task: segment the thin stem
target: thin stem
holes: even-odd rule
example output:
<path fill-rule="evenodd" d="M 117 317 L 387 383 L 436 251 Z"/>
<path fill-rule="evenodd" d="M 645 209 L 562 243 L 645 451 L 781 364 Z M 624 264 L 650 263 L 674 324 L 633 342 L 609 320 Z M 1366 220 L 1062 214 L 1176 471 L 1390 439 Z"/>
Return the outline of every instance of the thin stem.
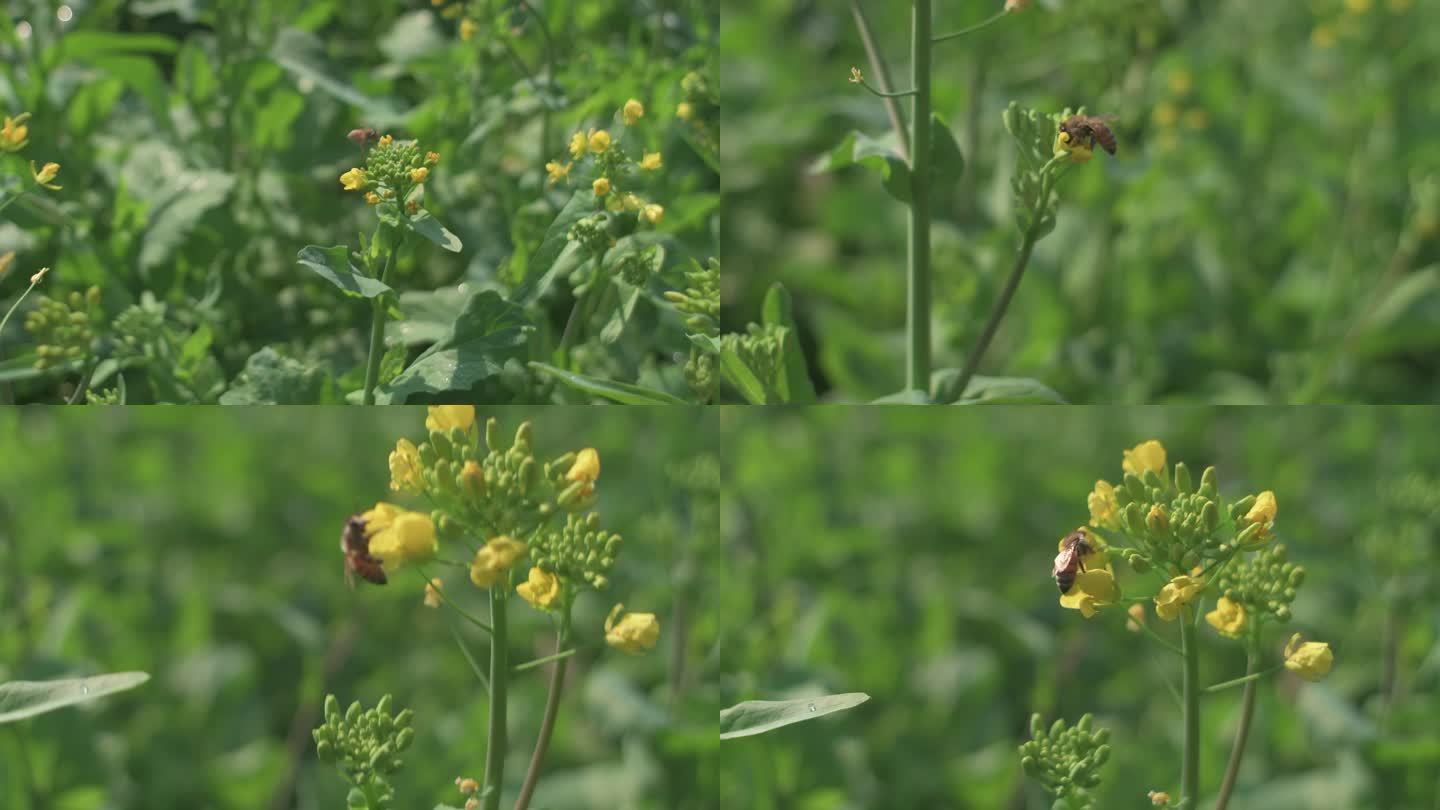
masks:
<path fill-rule="evenodd" d="M 93 374 L 98 363 L 92 363 L 89 367 L 83 374 L 71 396 L 66 401 L 66 405 L 72 405 L 78 403 L 84 395 L 88 387 Z"/>
<path fill-rule="evenodd" d="M 491 691 L 489 681 L 483 670 L 470 652 L 454 623 L 447 618 L 447 624 L 456 643 L 470 667 L 481 683 L 487 694 Z"/>
<path fill-rule="evenodd" d="M 0 320 L 0 348 L 3 348 L 4 329 L 11 317 L 31 291 L 40 283 L 41 278 L 35 278 Z M 3 351 L 0 351 L 0 359 L 3 359 Z"/>
<path fill-rule="evenodd" d="M 23 732 L 18 724 L 10 726 L 18 746 L 26 792 L 29 796 L 31 807 L 40 810 L 46 803 L 45 797 L 34 774 L 31 758 L 27 743 Z"/>
<path fill-rule="evenodd" d="M 859 0 L 851 0 L 851 9 L 872 73 L 876 76 L 878 87 L 887 92 L 892 85 L 887 67 L 880 53 L 874 36 Z M 910 158 L 909 137 L 903 111 L 899 103 L 892 98 L 886 97 L 883 103 L 896 135 L 897 147 L 902 159 L 908 163 Z"/>
<path fill-rule="evenodd" d="M 23 197 L 31 189 L 25 188 L 19 191 L 16 195 L 0 202 L 0 212 L 1 212 L 10 205 Z"/>
<path fill-rule="evenodd" d="M 442 588 L 434 589 L 443 602 L 457 613 L 488 634 L 493 635 L 493 628 L 461 608 L 447 596 Z M 415 570 L 427 587 L 431 584 L 431 579 L 422 567 L 417 566 Z"/>
<path fill-rule="evenodd" d="M 569 351 L 576 341 L 582 328 L 583 322 L 589 318 L 592 301 L 597 297 L 595 291 L 595 283 L 591 283 L 575 302 L 566 323 L 557 352 L 559 363 L 562 367 L 568 367 L 568 357 Z M 598 267 L 599 259 L 595 259 Z"/>
<path fill-rule="evenodd" d="M 1255 671 L 1252 665 L 1246 668 L 1248 675 L 1212 685 L 1203 690 L 1203 694 L 1212 694 L 1243 684 L 1247 686 L 1263 677 L 1270 675 L 1284 668 L 1284 664 L 1280 664 L 1261 671 Z"/>
<path fill-rule="evenodd" d="M 548 93 L 555 77 L 554 43 L 547 23 L 542 14 L 526 0 L 521 0 L 520 6 L 527 10 L 535 20 L 541 32 L 544 43 L 546 74 L 546 93 Z M 548 96 L 541 99 L 542 121 L 539 158 L 542 173 L 548 156 L 548 146 L 550 139 L 552 104 Z"/>
<path fill-rule="evenodd" d="M 506 706 L 509 671 L 508 662 L 506 611 L 506 589 L 498 585 L 490 589 L 491 617 L 493 627 L 490 654 L 490 686 L 489 719 L 484 786 L 483 810 L 498 810 L 502 791 L 505 761 L 507 750 Z"/>
<path fill-rule="evenodd" d="M 999 12 L 981 22 L 965 28 L 946 34 L 934 37 L 931 42 L 937 43 L 960 37 L 973 32 L 977 31 L 990 25 L 1002 18 L 1008 13 L 1008 9 L 1002 8 Z"/>
<path fill-rule="evenodd" d="M 1200 723 L 1199 708 L 1200 704 L 1198 630 L 1192 625 L 1191 614 L 1195 611 L 1190 604 L 1182 607 L 1181 634 L 1184 663 L 1182 683 L 1184 740 L 1181 780 L 1181 796 L 1192 808 L 1199 798 L 1199 741 Z"/>
<path fill-rule="evenodd" d="M 1144 621 L 1136 622 L 1148 636 L 1168 650 L 1178 655 L 1184 656 L 1184 651 L 1158 634 Z"/>
<path fill-rule="evenodd" d="M 874 88 L 867 82 L 862 79 L 852 82 L 859 85 L 871 93 L 882 98 L 894 98 L 907 97 L 916 95 L 916 91 L 912 90 L 893 92 L 887 92 Z"/>
<path fill-rule="evenodd" d="M 374 389 L 378 381 L 379 371 L 383 353 L 383 340 L 386 318 L 383 295 L 377 295 L 372 301 L 372 321 L 363 396 L 363 405 L 374 405 Z M 384 284 L 398 245 L 387 252 L 386 259 L 379 280 Z"/>
<path fill-rule="evenodd" d="M 516 666 L 512 670 L 516 673 L 535 668 L 551 662 L 571 657 L 578 651 L 575 647 L 562 652 L 558 652 L 552 655 L 532 660 Z"/>
<path fill-rule="evenodd" d="M 1040 227 L 1054 184 L 1054 178 L 1049 170 L 1058 158 L 1049 163 L 1041 170 L 1044 177 L 1039 203 L 1032 213 L 1031 220 L 1022 238 L 1022 243 L 1009 276 L 999 298 L 996 302 L 978 340 L 967 359 L 955 387 L 959 396 L 963 397 L 968 384 L 975 374 L 1008 309 L 1010 303 L 1024 275 L 1035 244 L 1038 240 Z"/>
<path fill-rule="evenodd" d="M 1256 688 L 1256 680 L 1248 680 L 1243 693 L 1240 723 L 1237 729 L 1229 760 L 1216 803 L 1215 810 L 1225 810 L 1236 783 L 1244 752 L 1254 711 Z M 1258 652 L 1252 644 L 1247 660 L 1247 673 L 1259 675 L 1255 670 L 1259 660 Z"/>
<path fill-rule="evenodd" d="M 931 31 L 932 17 L 931 0 L 913 0 L 912 19 L 912 84 L 915 93 L 912 104 L 911 159 L 911 194 L 907 245 L 908 267 L 907 290 L 907 348 L 906 389 L 929 391 L 930 363 L 930 299 L 931 285 L 930 262 L 931 64 Z"/>
<path fill-rule="evenodd" d="M 551 674 L 545 708 L 541 726 L 534 751 L 518 797 L 514 810 L 526 810 L 539 780 L 541 767 L 554 727 L 568 662 L 565 656 L 574 652 L 573 648 L 565 653 L 558 653 L 551 659 L 559 659 Z M 556 650 L 562 649 L 567 641 L 569 619 L 568 615 L 562 618 L 561 625 L 556 637 Z"/>

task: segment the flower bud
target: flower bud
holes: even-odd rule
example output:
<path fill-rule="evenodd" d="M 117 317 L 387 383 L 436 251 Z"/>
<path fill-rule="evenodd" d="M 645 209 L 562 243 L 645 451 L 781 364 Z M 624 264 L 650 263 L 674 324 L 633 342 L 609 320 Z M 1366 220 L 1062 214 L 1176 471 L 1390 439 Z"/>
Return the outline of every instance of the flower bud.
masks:
<path fill-rule="evenodd" d="M 397 735 L 395 741 L 396 751 L 404 751 L 414 742 L 415 733 L 413 728 L 403 728 Z"/>
<path fill-rule="evenodd" d="M 1212 500 L 1207 500 L 1201 511 L 1201 524 L 1206 534 L 1212 533 L 1218 528 L 1219 522 L 1219 514 L 1217 504 Z"/>
<path fill-rule="evenodd" d="M 322 740 L 318 742 L 316 747 L 318 759 L 323 763 L 328 765 L 336 763 L 336 758 L 333 744 L 327 740 Z"/>
<path fill-rule="evenodd" d="M 410 728 L 414 714 L 412 709 L 406 708 L 397 715 L 394 722 L 395 728 L 403 730 L 404 729 Z"/>
<path fill-rule="evenodd" d="M 324 704 L 324 716 L 327 722 L 333 721 L 338 722 L 340 715 L 338 700 L 334 694 L 328 694 L 325 699 Z"/>
<path fill-rule="evenodd" d="M 1201 483 L 1198 493 L 1206 498 L 1214 500 L 1218 493 L 1218 489 L 1217 474 L 1214 467 L 1210 466 L 1205 469 L 1202 474 Z"/>
<path fill-rule="evenodd" d="M 539 469 L 533 457 L 527 457 L 521 464 L 519 472 L 519 481 L 521 493 L 527 495 L 538 485 L 539 479 Z"/>
<path fill-rule="evenodd" d="M 499 424 L 496 418 L 492 417 L 487 420 L 485 428 L 485 442 L 488 449 L 492 452 L 499 452 L 502 448 L 499 433 Z"/>
<path fill-rule="evenodd" d="M 353 810 L 363 810 L 369 807 L 368 800 L 362 791 L 358 788 L 352 788 L 347 795 L 347 807 Z"/>
<path fill-rule="evenodd" d="M 1123 481 L 1123 486 L 1126 492 L 1133 501 L 1140 501 L 1146 498 L 1147 493 L 1141 479 L 1133 473 L 1126 472 Z"/>
<path fill-rule="evenodd" d="M 386 694 L 380 700 L 375 709 L 379 714 L 388 716 L 390 712 L 390 707 L 393 701 L 391 694 Z"/>
<path fill-rule="evenodd" d="M 1176 489 L 1183 493 L 1191 490 L 1192 483 L 1189 468 L 1182 462 L 1178 462 L 1175 467 L 1174 472 L 1175 483 Z"/>
<path fill-rule="evenodd" d="M 1164 510 L 1159 504 L 1154 504 L 1146 518 L 1146 525 L 1152 534 L 1163 536 L 1168 534 L 1170 530 L 1170 521 Z"/>
<path fill-rule="evenodd" d="M 430 443 L 433 447 L 438 458 L 447 460 L 452 457 L 453 447 L 450 438 L 445 433 L 438 431 L 432 431 L 430 434 Z"/>
<path fill-rule="evenodd" d="M 1031 735 L 1033 739 L 1038 741 L 1044 739 L 1046 735 L 1042 717 L 1039 713 L 1033 713 L 1031 718 L 1030 727 Z M 1011 111 L 1014 109 L 1014 104 L 1012 103 Z M 1011 110 L 1007 110 L 1007 115 L 1010 111 Z"/>
<path fill-rule="evenodd" d="M 1132 535 L 1141 535 L 1145 533 L 1147 528 L 1144 515 L 1143 515 L 1139 504 L 1132 502 L 1125 509 L 1123 513 L 1126 526 Z"/>
<path fill-rule="evenodd" d="M 358 721 L 362 711 L 361 705 L 358 701 L 354 701 L 347 709 L 344 718 L 345 725 L 352 725 Z"/>

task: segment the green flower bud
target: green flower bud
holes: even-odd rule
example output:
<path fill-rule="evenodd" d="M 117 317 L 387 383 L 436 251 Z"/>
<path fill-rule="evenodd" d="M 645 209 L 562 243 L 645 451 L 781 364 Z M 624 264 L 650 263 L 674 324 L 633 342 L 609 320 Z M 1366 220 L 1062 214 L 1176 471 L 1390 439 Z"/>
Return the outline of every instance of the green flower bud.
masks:
<path fill-rule="evenodd" d="M 328 694 L 325 699 L 324 704 L 324 715 L 327 721 L 334 720 L 338 722 L 340 714 L 338 699 L 332 694 Z"/>
<path fill-rule="evenodd" d="M 1124 510 L 1123 515 L 1125 523 L 1131 534 L 1138 535 L 1146 534 L 1146 528 L 1145 517 L 1138 503 L 1131 503 Z"/>
<path fill-rule="evenodd" d="M 1042 772 L 1036 759 L 1032 756 L 1022 756 L 1021 761 L 1022 769 L 1025 773 L 1033 778 L 1038 778 Z M 1021 753 L 1024 755 L 1025 747 L 1021 745 Z"/>
<path fill-rule="evenodd" d="M 344 718 L 345 725 L 354 725 L 360 717 L 362 712 L 361 704 L 355 700 L 347 709 Z"/>
<path fill-rule="evenodd" d="M 525 421 L 518 426 L 515 437 L 515 446 L 528 453 L 531 444 L 533 433 L 532 425 L 529 421 Z"/>
<path fill-rule="evenodd" d="M 535 489 L 539 482 L 539 471 L 536 463 L 534 457 L 527 457 L 521 464 L 519 472 L 519 478 L 521 493 L 527 495 Z"/>
<path fill-rule="evenodd" d="M 1207 500 L 1204 506 L 1201 510 L 1201 524 L 1206 534 L 1212 533 L 1218 528 L 1219 522 L 1219 512 L 1217 504 L 1212 500 Z"/>
<path fill-rule="evenodd" d="M 454 448 L 450 439 L 446 434 L 439 431 L 432 431 L 429 435 L 429 444 L 433 447 L 438 459 L 447 460 L 452 457 Z"/>
<path fill-rule="evenodd" d="M 415 736 L 414 728 L 403 728 L 397 735 L 395 741 L 396 751 L 404 751 L 413 743 Z"/>
<path fill-rule="evenodd" d="M 329 740 L 319 740 L 316 747 L 318 759 L 323 763 L 329 765 L 333 765 L 336 761 L 334 746 Z"/>
<path fill-rule="evenodd" d="M 1136 552 L 1128 555 L 1128 561 L 1134 571 L 1138 574 L 1142 574 L 1146 573 L 1150 570 L 1151 566 L 1147 558 L 1142 554 Z"/>
<path fill-rule="evenodd" d="M 1046 735 L 1042 717 L 1039 713 L 1033 713 L 1031 719 L 1030 728 L 1032 739 L 1039 741 L 1045 739 Z"/>
<path fill-rule="evenodd" d="M 1093 755 L 1094 766 L 1098 767 L 1102 765 L 1107 761 L 1111 751 L 1111 747 L 1107 745 L 1101 744 L 1095 751 Z"/>
<path fill-rule="evenodd" d="M 363 810 L 369 807 L 368 802 L 363 792 L 358 788 L 352 788 L 347 795 L 347 807 L 353 810 Z"/>
<path fill-rule="evenodd" d="M 1198 493 L 1203 496 L 1211 500 L 1215 499 L 1218 493 L 1218 477 L 1214 467 L 1210 466 L 1205 469 L 1202 474 L 1201 483 Z"/>
<path fill-rule="evenodd" d="M 492 417 L 487 420 L 485 428 L 485 440 L 487 448 L 493 453 L 500 452 L 502 448 L 500 443 L 499 428 L 499 424 L 496 418 Z"/>
<path fill-rule="evenodd" d="M 399 713 L 395 718 L 395 727 L 402 730 L 410 728 L 413 719 L 414 713 L 412 709 L 406 708 Z"/>
<path fill-rule="evenodd" d="M 1175 484 L 1177 490 L 1181 492 L 1190 492 L 1192 484 L 1190 472 L 1187 466 L 1182 462 L 1178 462 L 1175 466 L 1174 472 Z"/>
<path fill-rule="evenodd" d="M 1146 496 L 1145 488 L 1139 477 L 1132 473 L 1126 473 L 1124 477 L 1122 485 L 1125 490 L 1131 497 L 1132 501 L 1142 501 Z"/>

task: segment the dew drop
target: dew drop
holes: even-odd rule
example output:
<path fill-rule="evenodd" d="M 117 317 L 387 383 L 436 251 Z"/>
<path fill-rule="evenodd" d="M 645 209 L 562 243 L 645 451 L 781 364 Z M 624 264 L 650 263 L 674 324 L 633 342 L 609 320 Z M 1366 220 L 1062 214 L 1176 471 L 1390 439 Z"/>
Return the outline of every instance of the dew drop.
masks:
<path fill-rule="evenodd" d="M 816 706 L 812 703 L 808 705 L 808 711 L 812 713 L 817 711 L 816 710 Z"/>
<path fill-rule="evenodd" d="M 83 684 L 81 688 L 82 694 L 89 694 L 90 691 L 88 686 L 84 685 Z"/>

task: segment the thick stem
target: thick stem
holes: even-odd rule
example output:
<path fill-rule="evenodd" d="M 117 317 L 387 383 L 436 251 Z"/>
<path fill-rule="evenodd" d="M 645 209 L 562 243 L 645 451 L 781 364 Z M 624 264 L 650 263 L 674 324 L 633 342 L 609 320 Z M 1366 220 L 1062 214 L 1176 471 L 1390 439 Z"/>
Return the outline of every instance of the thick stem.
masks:
<path fill-rule="evenodd" d="M 499 810 L 507 746 L 506 711 L 507 689 L 509 675 L 506 614 L 506 590 L 498 585 L 490 589 L 492 635 L 490 653 L 490 703 L 484 788 L 483 810 Z"/>
<path fill-rule="evenodd" d="M 1241 716 L 1227 767 L 1214 810 L 1225 810 L 1236 783 L 1244 752 L 1253 715 L 1258 680 L 1251 680 L 1246 682 L 1242 698 Z M 1257 651 L 1252 649 L 1247 660 L 1247 675 L 1256 674 L 1259 657 Z"/>
<path fill-rule="evenodd" d="M 1184 739 L 1181 779 L 1182 800 L 1187 800 L 1192 808 L 1199 800 L 1199 772 L 1200 700 L 1198 632 L 1193 620 L 1194 607 L 1185 605 L 1180 618 L 1182 647 L 1184 658 L 1184 665 L 1182 682 Z"/>
<path fill-rule="evenodd" d="M 552 670 L 542 723 L 531 760 L 520 791 L 514 810 L 526 810 L 538 782 L 542 765 L 554 727 L 563 686 L 565 674 L 569 662 L 567 657 L 557 661 Z M 568 627 L 566 618 L 557 634 L 556 648 L 557 656 L 567 643 Z"/>
<path fill-rule="evenodd" d="M 912 87 L 915 93 L 912 105 L 910 214 L 907 243 L 908 265 L 907 292 L 907 354 L 906 389 L 929 391 L 930 361 L 930 300 L 931 284 L 930 261 L 931 63 L 931 0 L 913 0 L 912 19 Z"/>
<path fill-rule="evenodd" d="M 386 314 L 383 302 L 383 296 L 376 296 L 372 301 L 372 320 L 363 397 L 363 405 L 374 405 L 374 389 L 378 381 L 379 370 L 383 354 L 383 341 L 386 318 Z M 387 253 L 385 264 L 380 275 L 380 282 L 385 282 L 394 254 L 395 248 Z"/>

